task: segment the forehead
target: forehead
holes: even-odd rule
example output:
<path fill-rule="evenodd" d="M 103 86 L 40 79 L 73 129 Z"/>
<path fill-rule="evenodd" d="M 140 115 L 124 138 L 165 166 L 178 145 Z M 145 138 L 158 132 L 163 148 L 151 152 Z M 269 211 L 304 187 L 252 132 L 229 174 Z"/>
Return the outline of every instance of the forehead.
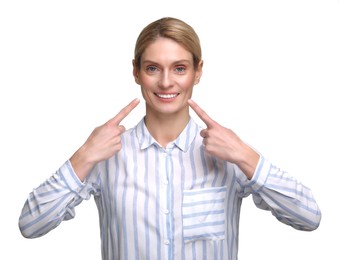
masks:
<path fill-rule="evenodd" d="M 171 61 L 175 62 L 177 60 L 187 60 L 193 62 L 193 55 L 188 51 L 181 45 L 175 41 L 171 39 L 162 37 L 160 37 L 157 39 L 149 45 L 148 46 L 143 53 L 141 61 L 152 60 L 150 61 L 160 62 Z"/>

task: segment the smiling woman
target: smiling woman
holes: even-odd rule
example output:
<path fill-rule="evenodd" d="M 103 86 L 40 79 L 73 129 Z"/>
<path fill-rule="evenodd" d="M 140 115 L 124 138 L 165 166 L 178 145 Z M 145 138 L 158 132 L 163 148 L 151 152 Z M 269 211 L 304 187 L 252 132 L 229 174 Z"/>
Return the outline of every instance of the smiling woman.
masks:
<path fill-rule="evenodd" d="M 140 62 L 140 69 L 134 67 L 134 75 L 136 83 L 141 86 L 141 91 L 146 103 L 146 110 L 145 123 L 152 136 L 165 148 L 167 143 L 176 139 L 183 129 L 189 120 L 188 101 L 192 95 L 194 85 L 198 83 L 202 72 L 202 61 L 195 67 L 193 61 L 192 54 L 175 41 L 164 37 L 160 37 L 145 49 Z"/>
<path fill-rule="evenodd" d="M 62 221 L 74 218 L 77 205 L 93 196 L 98 209 L 102 244 L 102 260 L 138 259 L 170 260 L 191 259 L 214 259 L 237 260 L 240 211 L 243 198 L 252 195 L 256 206 L 261 209 L 270 211 L 279 221 L 298 230 L 314 230 L 320 225 L 321 213 L 310 189 L 288 173 L 275 166 L 262 155 L 245 143 L 231 130 L 219 124 L 191 99 L 194 86 L 199 83 L 203 66 L 199 38 L 191 26 L 176 18 L 166 17 L 153 22 L 141 32 L 136 44 L 133 71 L 135 82 L 139 85 L 146 104 L 146 114 L 135 127 L 127 130 L 120 123 L 140 102 L 135 98 L 113 118 L 95 129 L 81 147 L 45 182 L 29 194 L 20 216 L 19 225 L 23 236 L 30 238 L 42 236 L 58 226 Z M 190 115 L 190 107 L 207 126 L 200 127 Z"/>
<path fill-rule="evenodd" d="M 136 83 L 140 85 L 143 97 L 146 102 L 146 113 L 145 122 L 152 136 L 162 145 L 166 147 L 167 143 L 174 140 L 184 128 L 189 119 L 188 107 L 187 100 L 192 96 L 193 86 L 199 82 L 202 72 L 202 57 L 200 43 L 198 36 L 195 32 L 192 27 L 180 20 L 172 18 L 163 18 L 152 23 L 145 27 L 140 34 L 137 40 L 135 48 L 135 56 L 133 62 L 134 67 L 133 72 Z"/>

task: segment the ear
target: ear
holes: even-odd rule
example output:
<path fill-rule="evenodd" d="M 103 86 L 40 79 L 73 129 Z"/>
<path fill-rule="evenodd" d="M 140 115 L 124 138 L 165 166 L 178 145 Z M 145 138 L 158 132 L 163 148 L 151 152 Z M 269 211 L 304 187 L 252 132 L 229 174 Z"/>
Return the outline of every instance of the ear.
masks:
<path fill-rule="evenodd" d="M 200 81 L 200 77 L 201 79 L 202 74 L 203 60 L 201 60 L 198 65 L 197 69 L 196 70 L 195 81 L 194 83 L 195 85 L 199 83 Z"/>
<path fill-rule="evenodd" d="M 140 85 L 139 76 L 139 71 L 135 63 L 135 62 L 134 58 L 132 61 L 133 67 L 133 74 L 135 81 L 138 85 Z"/>

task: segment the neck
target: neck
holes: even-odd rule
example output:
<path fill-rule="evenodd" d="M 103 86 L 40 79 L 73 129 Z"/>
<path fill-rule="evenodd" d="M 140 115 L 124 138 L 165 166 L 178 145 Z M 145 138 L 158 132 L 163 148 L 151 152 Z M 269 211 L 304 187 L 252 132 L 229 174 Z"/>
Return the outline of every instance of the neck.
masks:
<path fill-rule="evenodd" d="M 175 114 L 154 114 L 146 111 L 145 123 L 148 130 L 152 136 L 162 147 L 166 147 L 168 143 L 173 141 L 179 136 L 186 126 L 189 120 L 188 108 L 187 111 L 182 112 Z"/>

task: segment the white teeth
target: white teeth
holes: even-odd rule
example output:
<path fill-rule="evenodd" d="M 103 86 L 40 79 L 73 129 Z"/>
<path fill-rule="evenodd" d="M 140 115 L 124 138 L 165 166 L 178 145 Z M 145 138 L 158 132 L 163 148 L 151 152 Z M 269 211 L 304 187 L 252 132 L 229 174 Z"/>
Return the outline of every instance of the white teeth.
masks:
<path fill-rule="evenodd" d="M 177 96 L 177 94 L 157 94 L 157 96 L 161 98 L 168 99 L 173 98 Z"/>

